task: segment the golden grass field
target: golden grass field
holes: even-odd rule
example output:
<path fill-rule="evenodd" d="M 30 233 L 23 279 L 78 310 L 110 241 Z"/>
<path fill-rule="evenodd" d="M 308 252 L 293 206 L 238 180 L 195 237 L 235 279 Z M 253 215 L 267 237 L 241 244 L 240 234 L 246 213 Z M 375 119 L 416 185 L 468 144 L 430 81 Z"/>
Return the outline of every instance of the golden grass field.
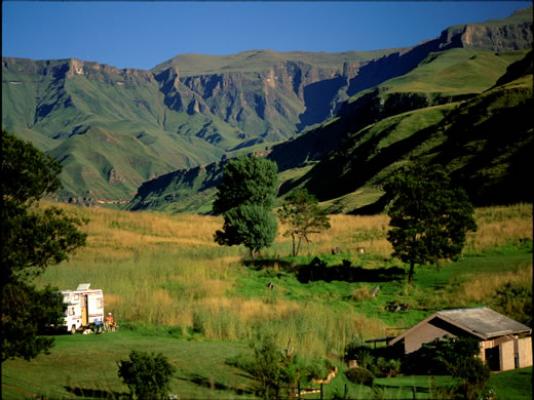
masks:
<path fill-rule="evenodd" d="M 174 326 L 199 330 L 206 338 L 221 339 L 242 339 L 252 337 L 256 326 L 271 326 L 279 332 L 281 342 L 297 337 L 296 347 L 322 354 L 333 347 L 340 352 L 356 332 L 365 337 L 383 335 L 387 326 L 383 321 L 359 314 L 348 306 L 330 307 L 326 301 L 312 303 L 279 298 L 237 295 L 234 289 L 246 270 L 241 261 L 247 253 L 243 247 L 220 247 L 213 240 L 213 233 L 222 226 L 222 218 L 187 214 L 173 215 L 144 212 L 135 213 L 101 208 L 84 208 L 53 204 L 89 221 L 82 229 L 88 234 L 87 246 L 76 251 L 69 261 L 48 268 L 45 274 L 38 279 L 40 284 L 49 283 L 61 289 L 75 289 L 79 282 L 90 282 L 93 287 L 104 289 L 107 310 L 112 310 L 119 320 L 143 325 L 162 326 Z M 368 216 L 331 215 L 331 229 L 313 237 L 313 243 L 304 251 L 313 254 L 328 254 L 332 248 L 339 247 L 346 254 L 357 254 L 357 249 L 363 247 L 370 254 L 388 257 L 392 249 L 386 238 L 388 219 L 386 215 Z M 478 252 L 524 238 L 532 238 L 532 208 L 528 205 L 477 209 L 476 213 L 478 231 L 470 236 L 464 252 Z M 483 298 L 495 287 L 508 280 L 526 279 L 531 267 L 519 276 L 515 273 L 500 276 L 482 277 L 465 284 L 461 289 L 475 300 Z M 267 252 L 284 256 L 290 253 L 290 241 L 282 235 L 285 227 L 281 226 L 275 245 Z M 355 293 L 356 298 L 366 293 Z"/>

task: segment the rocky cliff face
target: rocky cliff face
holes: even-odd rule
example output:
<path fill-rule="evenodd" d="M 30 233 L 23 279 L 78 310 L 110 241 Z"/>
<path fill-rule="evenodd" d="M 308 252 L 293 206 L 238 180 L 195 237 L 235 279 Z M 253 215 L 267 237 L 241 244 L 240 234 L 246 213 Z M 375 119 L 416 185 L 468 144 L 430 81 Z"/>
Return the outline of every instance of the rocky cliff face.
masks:
<path fill-rule="evenodd" d="M 209 116 L 214 116 L 239 129 L 243 138 L 253 136 L 259 136 L 272 141 L 286 138 L 309 125 L 320 122 L 332 114 L 337 105 L 334 99 L 337 93 L 346 83 L 346 79 L 342 78 L 342 74 L 355 73 L 355 69 L 344 68 L 344 64 L 340 63 L 337 67 L 322 67 L 302 62 L 289 60 L 275 63 L 256 71 L 235 71 L 220 73 L 180 76 L 180 65 L 173 65 L 158 72 L 155 76 L 165 97 L 165 104 L 177 112 L 185 112 L 191 115 L 199 113 Z"/>
<path fill-rule="evenodd" d="M 347 109 L 344 103 L 349 97 L 411 71 L 432 53 L 455 47 L 475 47 L 499 52 L 531 46 L 532 40 L 532 16 L 520 13 L 507 20 L 449 28 L 438 38 L 408 49 L 368 52 L 322 53 L 251 51 L 229 56 L 184 55 L 176 57 L 148 71 L 120 68 L 75 59 L 47 61 L 37 61 L 9 58 L 2 58 L 2 127 L 31 140 L 41 148 L 63 161 L 67 193 L 74 195 L 91 191 L 98 198 L 124 199 L 130 197 L 143 180 L 180 168 L 187 168 L 217 160 L 222 154 L 258 144 L 269 145 L 292 137 Z M 390 103 L 377 105 L 380 115 L 428 104 L 429 97 L 407 94 L 380 96 L 367 104 L 368 109 L 376 101 Z M 363 114 L 366 107 L 357 107 L 352 111 Z M 113 149 L 102 143 L 114 143 Z M 357 120 L 367 120 L 375 114 Z"/>

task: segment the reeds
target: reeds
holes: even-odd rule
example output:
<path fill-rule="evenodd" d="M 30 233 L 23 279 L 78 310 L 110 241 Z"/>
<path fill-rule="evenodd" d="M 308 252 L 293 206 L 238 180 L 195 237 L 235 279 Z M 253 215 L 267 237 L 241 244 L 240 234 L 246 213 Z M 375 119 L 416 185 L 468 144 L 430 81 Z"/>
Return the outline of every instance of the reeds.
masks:
<path fill-rule="evenodd" d="M 49 267 L 38 282 L 51 284 L 62 289 L 74 289 L 80 282 L 90 282 L 92 287 L 104 289 L 106 311 L 113 311 L 119 320 L 136 325 L 175 326 L 183 332 L 197 333 L 213 339 L 250 339 L 258 328 L 276 330 L 281 346 L 290 341 L 299 352 L 313 356 L 323 355 L 329 352 L 341 353 L 345 345 L 356 336 L 364 337 L 383 336 L 386 326 L 382 321 L 357 314 L 349 305 L 330 305 L 324 300 L 311 303 L 299 302 L 259 295 L 251 298 L 237 296 L 235 289 L 239 278 L 245 272 L 241 260 L 246 253 L 242 248 L 217 246 L 213 240 L 213 233 L 223 225 L 220 217 L 181 214 L 171 215 L 143 212 L 139 213 L 58 205 L 79 216 L 90 219 L 84 229 L 88 234 L 88 246 L 77 251 L 68 262 Z M 387 239 L 388 217 L 384 215 L 372 216 L 357 216 L 335 215 L 330 218 L 332 229 L 312 236 L 312 243 L 303 251 L 315 255 L 328 254 L 336 247 L 346 254 L 358 257 L 362 250 L 367 254 L 388 258 L 392 249 Z M 470 236 L 467 248 L 469 252 L 477 252 L 524 238 L 532 238 L 532 208 L 526 205 L 477 209 L 478 232 Z M 484 276 L 466 283 L 464 290 L 475 300 L 486 296 L 490 287 L 495 287 L 506 280 L 527 279 L 526 273 L 522 272 L 517 276 Z M 289 243 L 282 226 L 277 240 L 271 251 L 280 254 L 289 253 Z M 368 297 L 366 291 L 352 293 L 356 297 Z"/>

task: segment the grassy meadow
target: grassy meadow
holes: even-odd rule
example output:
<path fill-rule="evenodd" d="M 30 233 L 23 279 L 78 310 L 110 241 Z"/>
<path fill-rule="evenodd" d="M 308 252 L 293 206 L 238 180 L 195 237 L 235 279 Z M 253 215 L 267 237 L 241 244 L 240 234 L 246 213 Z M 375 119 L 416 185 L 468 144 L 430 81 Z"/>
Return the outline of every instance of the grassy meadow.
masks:
<path fill-rule="evenodd" d="M 5 398 L 26 398 L 43 394 L 46 398 L 117 397 L 128 390 L 117 377 L 116 361 L 123 360 L 132 349 L 164 352 L 178 369 L 170 387 L 181 398 L 230 398 L 240 396 L 250 397 L 251 379 L 237 369 L 226 364 L 224 360 L 251 349 L 247 346 L 258 330 L 275 332 L 280 346 L 291 346 L 304 357 L 323 357 L 342 367 L 340 360 L 346 344 L 355 338 L 368 339 L 395 334 L 439 309 L 492 304 L 496 291 L 509 282 L 532 286 L 532 206 L 522 204 L 513 206 L 482 208 L 476 211 L 478 231 L 470 235 L 462 257 L 457 261 L 416 269 L 415 286 L 409 286 L 402 280 L 371 282 L 316 281 L 302 284 L 286 266 L 308 264 L 316 255 L 329 265 L 340 265 L 344 259 L 367 269 L 404 265 L 389 256 L 392 250 L 386 239 L 388 220 L 386 215 L 368 216 L 331 215 L 331 230 L 312 236 L 313 242 L 296 258 L 289 257 L 291 243 L 283 236 L 284 226 L 280 227 L 275 245 L 262 254 L 263 267 L 244 265 L 248 252 L 242 247 L 220 247 L 213 240 L 213 233 L 223 225 L 220 217 L 180 214 L 174 215 L 57 205 L 89 221 L 82 229 L 88 233 L 87 246 L 77 251 L 69 261 L 49 268 L 38 280 L 39 285 L 51 284 L 61 289 L 75 289 L 79 283 L 90 282 L 92 287 L 104 289 L 106 312 L 112 310 L 122 328 L 115 334 L 77 336 L 59 335 L 50 355 L 42 355 L 30 362 L 15 360 L 5 362 L 2 369 L 2 393 Z M 384 388 L 384 398 L 411 397 L 411 384 L 403 383 L 407 376 Z M 327 396 L 343 392 L 346 378 L 341 373 L 325 390 Z M 369 389 L 348 383 L 351 398 L 373 396 Z M 507 398 L 525 398 L 533 390 L 521 374 L 519 395 Z M 385 306 L 392 301 L 409 305 L 407 312 L 388 312 Z M 494 386 L 501 391 L 509 390 L 502 379 Z M 378 286 L 378 293 L 374 298 L 370 293 Z M 268 282 L 274 283 L 274 289 L 267 289 Z M 427 389 L 432 384 L 425 376 Z"/>

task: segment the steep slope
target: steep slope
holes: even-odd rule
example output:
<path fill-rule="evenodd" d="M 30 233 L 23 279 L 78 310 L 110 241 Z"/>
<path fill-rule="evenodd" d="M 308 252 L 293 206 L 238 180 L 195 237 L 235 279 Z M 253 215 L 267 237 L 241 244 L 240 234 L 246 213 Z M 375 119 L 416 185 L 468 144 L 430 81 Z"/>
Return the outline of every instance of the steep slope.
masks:
<path fill-rule="evenodd" d="M 150 71 L 124 69 L 78 60 L 35 61 L 23 59 L 2 58 L 2 122 L 3 128 L 31 141 L 61 160 L 69 160 L 62 177 L 66 187 L 61 197 L 90 197 L 98 199 L 129 199 L 142 181 L 175 169 L 202 164 L 218 159 L 225 152 L 265 142 L 279 141 L 331 115 L 338 90 L 347 79 L 342 77 L 344 62 L 365 60 L 388 52 L 323 54 L 319 53 L 279 53 L 259 51 L 243 53 L 229 57 L 179 57 Z M 98 145 L 103 134 L 109 138 L 108 144 L 113 143 L 115 153 Z M 109 179 L 110 170 L 122 179 Z M 206 72 L 211 73 L 191 75 L 191 71 Z M 181 72 L 183 62 L 188 73 Z"/>
<path fill-rule="evenodd" d="M 532 191 L 529 181 L 530 162 L 528 156 L 534 150 L 533 129 L 529 115 L 533 105 L 532 96 L 532 75 L 528 75 L 509 83 L 492 89 L 468 100 L 443 106 L 431 107 L 388 118 L 350 135 L 341 147 L 330 154 L 290 187 L 305 186 L 323 200 L 338 199 L 329 204 L 346 211 L 366 205 L 361 203 L 348 201 L 342 197 L 353 192 L 373 194 L 366 198 L 367 207 L 359 212 L 374 211 L 382 208 L 380 187 L 384 179 L 400 164 L 416 158 L 431 162 L 438 162 L 448 167 L 457 183 L 465 187 L 476 205 L 503 204 L 521 201 L 531 201 Z M 328 182 L 331 176 L 336 176 L 335 186 Z"/>
<path fill-rule="evenodd" d="M 54 156 L 64 164 L 62 178 L 65 188 L 60 197 L 90 197 L 98 199 L 124 199 L 130 197 L 142 181 L 180 167 L 186 167 L 213 160 L 221 156 L 224 150 L 200 136 L 221 121 L 200 116 L 191 117 L 170 112 L 163 106 L 163 98 L 156 81 L 150 72 L 134 70 L 119 70 L 112 67 L 72 60 L 35 62 L 21 59 L 3 59 L 3 127 L 34 143 Z M 229 147 L 240 142 L 236 132 L 227 126 L 217 130 L 221 134 L 226 133 Z M 186 125 L 188 129 L 180 129 L 180 124 Z"/>
<path fill-rule="evenodd" d="M 523 51 L 497 55 L 491 52 L 471 49 L 452 49 L 436 54 L 432 54 L 410 73 L 402 77 L 388 81 L 364 94 L 355 97 L 343 107 L 339 115 L 304 136 L 273 147 L 268 157 L 277 162 L 280 170 L 280 196 L 299 186 L 304 186 L 319 197 L 333 211 L 347 212 L 368 205 L 361 212 L 377 211 L 384 205 L 378 200 L 382 197 L 381 184 L 384 178 L 401 163 L 412 158 L 434 159 L 454 169 L 453 177 L 461 184 L 470 188 L 470 195 L 477 204 L 497 203 L 529 200 L 527 186 L 515 184 L 525 179 L 523 171 L 528 171 L 525 156 L 532 146 L 527 108 L 532 105 L 531 74 L 504 85 L 492 88 L 494 82 L 524 64 L 531 56 Z M 203 170 L 178 171 L 144 184 L 131 204 L 132 209 L 157 208 L 176 211 L 195 210 L 199 192 L 203 200 L 202 211 L 206 211 L 206 201 L 214 192 L 213 187 L 220 179 L 223 163 L 209 165 Z M 185 176 L 196 185 L 183 184 Z"/>
<path fill-rule="evenodd" d="M 229 56 L 181 55 L 161 64 L 150 71 L 123 69 L 77 60 L 37 61 L 3 58 L 2 126 L 33 142 L 63 162 L 65 190 L 60 198 L 76 197 L 121 200 L 131 197 L 140 182 L 171 171 L 203 165 L 247 149 L 264 151 L 275 143 L 295 139 L 273 147 L 270 157 L 277 161 L 282 170 L 295 170 L 286 174 L 293 182 L 315 162 L 319 161 L 346 141 L 350 135 L 379 120 L 411 110 L 465 100 L 492 86 L 508 65 L 522 55 L 517 49 L 531 48 L 531 9 L 514 14 L 505 20 L 448 28 L 437 38 L 408 49 L 369 52 L 319 53 L 251 51 Z"/>
<path fill-rule="evenodd" d="M 385 82 L 374 88 L 353 96 L 341 109 L 338 115 L 306 134 L 292 140 L 273 146 L 269 151 L 268 157 L 277 162 L 280 172 L 280 194 L 283 195 L 297 186 L 305 185 L 323 201 L 331 200 L 328 204 L 334 210 L 350 211 L 353 207 L 372 203 L 382 195 L 379 186 L 382 170 L 411 153 L 418 145 L 416 132 L 436 139 L 435 132 L 446 116 L 459 104 L 468 104 L 467 99 L 474 99 L 493 86 L 500 76 L 515 68 L 513 61 L 518 60 L 517 64 L 525 63 L 525 51 L 510 52 L 499 54 L 484 50 L 464 49 L 452 49 L 436 53 L 432 53 L 408 74 Z M 202 204 L 201 211 L 207 211 L 206 200 L 214 194 L 213 187 L 220 179 L 223 163 L 209 164 L 205 169 L 181 170 L 147 182 L 141 186 L 135 198 L 130 205 L 132 209 L 154 208 L 174 211 L 195 210 L 198 204 Z M 332 182 L 331 176 L 336 176 L 336 180 Z M 198 201 L 198 193 L 203 200 Z"/>

